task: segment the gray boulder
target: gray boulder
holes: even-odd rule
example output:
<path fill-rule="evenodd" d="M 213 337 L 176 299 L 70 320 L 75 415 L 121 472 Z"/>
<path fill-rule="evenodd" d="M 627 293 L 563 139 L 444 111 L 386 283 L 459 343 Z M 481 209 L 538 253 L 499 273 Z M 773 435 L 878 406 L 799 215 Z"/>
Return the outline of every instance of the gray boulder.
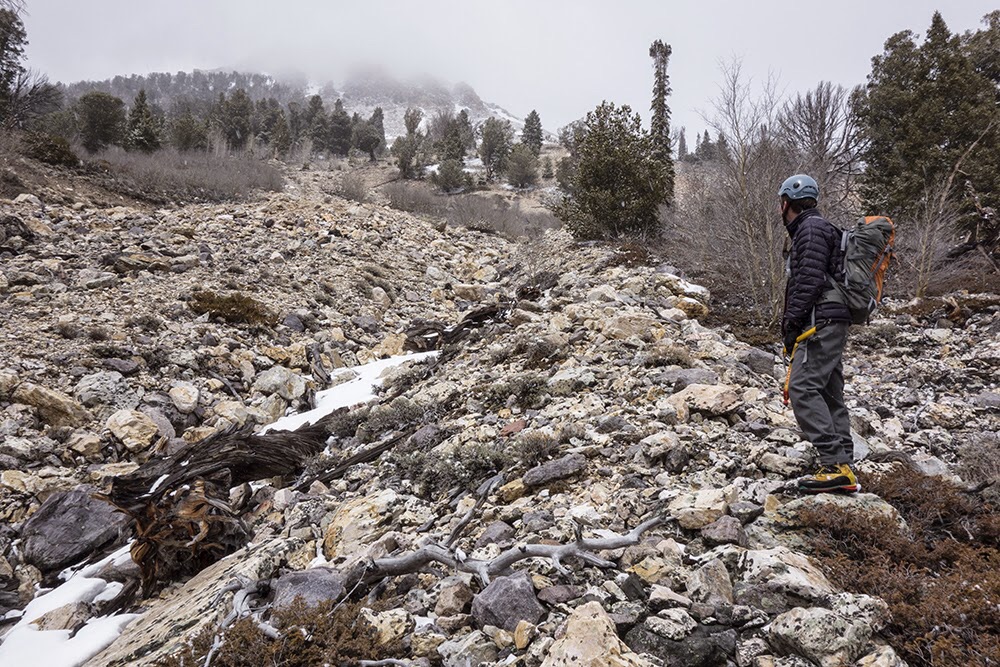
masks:
<path fill-rule="evenodd" d="M 72 564 L 103 546 L 117 539 L 128 524 L 128 519 L 111 505 L 91 496 L 98 491 L 91 487 L 81 486 L 71 491 L 55 493 L 47 498 L 40 508 L 25 523 L 21 532 L 24 560 L 46 573 Z"/>
<path fill-rule="evenodd" d="M 510 631 L 515 629 L 519 621 L 524 620 L 534 624 L 546 615 L 546 611 L 538 601 L 531 580 L 525 572 L 509 576 L 496 578 L 473 601 L 472 614 L 481 627 L 491 625 Z"/>
<path fill-rule="evenodd" d="M 559 459 L 547 462 L 528 471 L 523 478 L 524 485 L 531 487 L 542 486 L 561 479 L 577 474 L 583 470 L 586 464 L 586 458 L 581 454 L 569 454 Z"/>
<path fill-rule="evenodd" d="M 343 581 L 343 575 L 327 568 L 316 567 L 304 570 L 289 572 L 279 577 L 272 585 L 274 596 L 273 607 L 279 609 L 291 605 L 297 597 L 301 597 L 303 602 L 307 606 L 314 606 L 328 600 L 338 600 L 346 591 Z"/>

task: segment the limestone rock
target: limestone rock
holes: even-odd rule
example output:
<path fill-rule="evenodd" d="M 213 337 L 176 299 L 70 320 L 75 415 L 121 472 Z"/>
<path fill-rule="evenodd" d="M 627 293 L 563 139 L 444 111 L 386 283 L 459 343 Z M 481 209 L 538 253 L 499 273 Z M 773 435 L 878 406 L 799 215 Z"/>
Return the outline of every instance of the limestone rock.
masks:
<path fill-rule="evenodd" d="M 892 647 L 888 646 L 882 646 L 857 661 L 856 667 L 907 667 L 907 663 L 898 656 Z"/>
<path fill-rule="evenodd" d="M 405 609 L 393 609 L 375 613 L 371 609 L 363 608 L 358 619 L 376 631 L 376 644 L 382 646 L 388 645 L 401 639 L 409 634 L 414 629 L 415 623 L 413 619 Z"/>
<path fill-rule="evenodd" d="M 782 614 L 773 620 L 769 626 L 768 633 L 769 643 L 783 653 L 803 656 L 821 667 L 840 667 L 851 664 L 863 655 L 872 630 L 866 623 L 851 621 L 828 609 L 796 607 Z"/>
<path fill-rule="evenodd" d="M 721 560 L 714 559 L 694 571 L 688 579 L 687 586 L 687 595 L 693 601 L 716 605 L 733 603 L 733 586 L 728 572 Z"/>
<path fill-rule="evenodd" d="M 455 578 L 445 580 L 442 584 L 434 610 L 438 616 L 453 616 L 465 612 L 469 605 L 473 601 L 474 595 L 470 587 L 460 579 Z"/>
<path fill-rule="evenodd" d="M 723 489 L 709 488 L 700 490 L 692 494 L 687 494 L 680 496 L 669 503 L 667 510 L 678 522 L 683 528 L 691 530 L 700 529 L 712 523 L 720 518 L 725 514 L 728 504 Z"/>
<path fill-rule="evenodd" d="M 86 425 L 92 418 L 91 414 L 77 401 L 61 392 L 43 387 L 30 382 L 23 382 L 15 389 L 12 397 L 14 401 L 33 406 L 44 421 L 55 427 L 78 427 Z"/>
<path fill-rule="evenodd" d="M 552 482 L 578 474 L 583 470 L 586 464 L 586 458 L 580 454 L 569 454 L 561 458 L 544 463 L 526 472 L 523 478 L 524 484 L 529 487 L 543 486 Z"/>
<path fill-rule="evenodd" d="M 341 556 L 361 557 L 366 548 L 379 537 L 379 527 L 384 520 L 389 507 L 397 502 L 397 494 L 388 488 L 366 497 L 358 498 L 345 502 L 335 511 L 326 531 L 323 544 L 323 550 L 326 557 L 331 559 Z"/>
<path fill-rule="evenodd" d="M 93 614 L 92 606 L 85 602 L 77 601 L 57 608 L 44 614 L 31 623 L 40 631 L 61 630 L 73 630 L 88 620 Z"/>
<path fill-rule="evenodd" d="M 744 582 L 764 585 L 770 590 L 796 599 L 813 600 L 821 600 L 835 592 L 832 586 L 819 569 L 805 556 L 782 547 L 763 550 L 748 550 L 739 557 L 736 569 L 737 577 Z"/>
<path fill-rule="evenodd" d="M 188 414 L 194 411 L 197 406 L 200 399 L 200 391 L 194 384 L 187 382 L 176 382 L 171 388 L 168 393 L 171 400 L 175 408 L 182 414 Z"/>
<path fill-rule="evenodd" d="M 669 398 L 670 402 L 676 405 L 683 405 L 692 410 L 714 416 L 727 414 L 737 409 L 743 404 L 743 400 L 733 387 L 725 385 L 713 385 L 691 384 Z"/>
<path fill-rule="evenodd" d="M 635 653 L 618 637 L 615 627 L 599 602 L 593 601 L 577 607 L 567 619 L 564 634 L 551 647 L 541 667 L 651 667 L 652 664 Z"/>
<path fill-rule="evenodd" d="M 152 443 L 158 432 L 158 428 L 155 422 L 148 416 L 141 412 L 133 410 L 119 410 L 110 416 L 106 423 L 106 428 L 131 451 L 140 451 L 146 448 Z"/>
<path fill-rule="evenodd" d="M 531 623 L 536 623 L 545 616 L 545 610 L 538 601 L 530 578 L 525 572 L 495 579 L 475 597 L 472 607 L 472 614 L 480 626 L 491 625 L 510 631 L 515 629 L 519 621 L 525 620 Z"/>
<path fill-rule="evenodd" d="M 338 600 L 346 591 L 341 573 L 324 567 L 316 567 L 303 570 L 289 572 L 278 577 L 272 585 L 274 608 L 278 609 L 289 606 L 299 597 L 306 606 L 315 606 L 325 601 Z"/>
<path fill-rule="evenodd" d="M 253 390 L 266 394 L 276 393 L 286 400 L 295 400 L 303 396 L 306 390 L 306 382 L 300 375 L 281 365 L 275 365 L 259 374 L 253 383 Z"/>
<path fill-rule="evenodd" d="M 481 631 L 476 630 L 468 634 L 442 643 L 437 650 L 442 658 L 444 667 L 477 667 L 496 662 L 498 655 L 498 649 L 495 643 Z"/>
<path fill-rule="evenodd" d="M 685 637 L 699 625 L 685 610 L 677 608 L 662 610 L 656 616 L 652 616 L 646 619 L 645 626 L 655 633 L 665 638 L 679 641 Z"/>

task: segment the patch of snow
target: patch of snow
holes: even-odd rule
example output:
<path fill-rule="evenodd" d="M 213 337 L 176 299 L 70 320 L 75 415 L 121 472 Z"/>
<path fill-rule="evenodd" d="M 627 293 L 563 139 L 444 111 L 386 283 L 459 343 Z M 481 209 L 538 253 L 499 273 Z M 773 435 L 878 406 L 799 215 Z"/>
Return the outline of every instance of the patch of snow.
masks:
<path fill-rule="evenodd" d="M 316 393 L 317 407 L 310 411 L 286 416 L 263 428 L 260 434 L 272 431 L 292 431 L 306 424 L 313 424 L 323 417 L 340 408 L 365 403 L 377 397 L 373 391 L 381 384 L 379 378 L 384 371 L 409 361 L 418 361 L 435 356 L 438 352 L 426 352 L 416 354 L 396 356 L 347 369 L 357 376 L 353 379 Z"/>

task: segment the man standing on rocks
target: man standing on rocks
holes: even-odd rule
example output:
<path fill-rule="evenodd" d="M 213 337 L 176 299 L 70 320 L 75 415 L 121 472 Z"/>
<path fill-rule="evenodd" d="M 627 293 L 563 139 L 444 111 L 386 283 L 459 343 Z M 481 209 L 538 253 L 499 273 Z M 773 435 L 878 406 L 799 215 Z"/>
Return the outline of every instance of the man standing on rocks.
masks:
<path fill-rule="evenodd" d="M 843 279 L 842 232 L 824 218 L 816 208 L 820 193 L 816 181 L 807 175 L 797 174 L 785 180 L 779 190 L 781 216 L 791 239 L 782 329 L 785 354 L 792 356 L 787 389 L 797 423 L 804 435 L 818 450 L 820 467 L 815 474 L 798 480 L 799 490 L 808 493 L 841 491 L 857 492 L 860 486 L 850 465 L 853 460 L 853 443 L 848 410 L 845 403 L 842 359 L 851 320 L 847 307 L 832 298 L 834 291 L 830 278 Z"/>

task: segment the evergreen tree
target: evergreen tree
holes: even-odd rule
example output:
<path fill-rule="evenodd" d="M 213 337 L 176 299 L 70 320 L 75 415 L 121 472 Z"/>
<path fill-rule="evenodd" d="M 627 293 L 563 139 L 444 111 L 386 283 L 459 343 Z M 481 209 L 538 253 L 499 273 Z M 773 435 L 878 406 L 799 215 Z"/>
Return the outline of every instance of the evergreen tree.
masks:
<path fill-rule="evenodd" d="M 466 109 L 463 109 L 457 114 L 455 122 L 457 127 L 458 136 L 465 152 L 475 151 L 476 143 L 475 131 L 472 124 Z"/>
<path fill-rule="evenodd" d="M 82 144 L 91 153 L 98 151 L 110 145 L 122 145 L 125 133 L 126 121 L 125 104 L 121 99 L 103 92 L 92 92 L 83 96 L 76 102 L 75 109 L 77 120 L 77 126 Z"/>
<path fill-rule="evenodd" d="M 237 88 L 227 100 L 224 96 L 220 96 L 221 106 L 219 113 L 220 128 L 228 146 L 232 150 L 240 150 L 246 147 L 251 135 L 253 110 L 253 103 L 249 96 L 243 88 Z"/>
<path fill-rule="evenodd" d="M 862 184 L 862 196 L 867 210 L 890 214 L 915 211 L 930 192 L 936 191 L 960 173 L 962 181 L 968 180 L 983 196 L 983 206 L 1000 206 L 1000 116 L 998 112 L 996 87 L 988 77 L 979 72 L 964 50 L 960 39 L 951 33 L 940 14 L 935 12 L 923 43 L 918 45 L 912 31 L 899 32 L 887 40 L 883 54 L 875 57 L 866 87 L 857 104 L 859 122 L 868 140 L 863 158 L 867 168 Z M 952 180 L 955 191 L 962 184 Z"/>
<path fill-rule="evenodd" d="M 311 128 L 317 117 L 326 114 L 322 98 L 318 94 L 310 97 L 303 113 L 303 122 L 307 128 Z"/>
<path fill-rule="evenodd" d="M 269 145 L 273 151 L 275 157 L 282 157 L 287 153 L 291 146 L 291 135 L 284 111 L 278 107 L 271 130 L 269 140 Z"/>
<path fill-rule="evenodd" d="M 184 109 L 179 115 L 175 115 L 169 126 L 169 135 L 171 144 L 180 151 L 206 150 L 208 145 L 208 129 L 203 121 L 195 117 L 190 109 Z"/>
<path fill-rule="evenodd" d="M 684 127 L 681 127 L 678 137 L 678 161 L 685 161 L 688 157 L 688 150 L 686 140 L 686 131 Z"/>
<path fill-rule="evenodd" d="M 130 149 L 138 150 L 149 153 L 159 149 L 161 143 L 159 135 L 159 124 L 153 115 L 147 100 L 145 89 L 141 89 L 134 100 L 129 114 L 127 126 L 126 146 Z"/>
<path fill-rule="evenodd" d="M 377 127 L 373 122 L 360 120 L 355 126 L 352 135 L 352 145 L 363 152 L 368 154 L 373 163 L 377 158 L 376 153 L 384 143 L 384 133 L 380 133 Z"/>
<path fill-rule="evenodd" d="M 668 198 L 668 176 L 666 166 L 655 156 L 655 145 L 649 134 L 644 131 L 638 114 L 633 114 L 628 106 L 617 107 L 606 102 L 587 115 L 581 141 L 578 146 L 578 158 L 573 175 L 569 194 L 555 210 L 575 237 L 586 239 L 631 236 L 652 236 L 659 234 L 659 208 Z"/>
<path fill-rule="evenodd" d="M 521 139 L 522 144 L 530 148 L 532 152 L 536 157 L 540 155 L 543 142 L 543 131 L 539 115 L 536 110 L 532 110 L 526 117 Z"/>
<path fill-rule="evenodd" d="M 24 48 L 27 43 L 26 34 L 21 20 L 17 13 L 11 9 L 0 9 L 0 122 L 6 121 L 8 117 L 12 112 L 12 105 L 15 86 L 17 81 L 26 73 L 22 63 L 24 56 Z"/>
<path fill-rule="evenodd" d="M 351 147 L 352 133 L 352 129 L 351 118 L 344 109 L 342 101 L 338 99 L 335 104 L 334 108 L 330 115 L 330 121 L 328 147 L 331 153 L 340 156 L 347 156 Z"/>
<path fill-rule="evenodd" d="M 416 134 L 420 125 L 423 115 L 422 109 L 416 108 L 408 108 L 404 115 L 404 123 L 407 135 L 411 136 Z"/>
<path fill-rule="evenodd" d="M 654 40 L 649 49 L 649 54 L 653 61 L 654 81 L 651 108 L 652 114 L 650 128 L 650 134 L 654 149 L 654 157 L 663 163 L 667 177 L 667 202 L 671 201 L 673 197 L 674 166 L 671 152 L 670 129 L 670 110 L 666 100 L 671 92 L 667 67 L 672 48 L 669 44 L 665 44 L 660 40 Z"/>
<path fill-rule="evenodd" d="M 517 188 L 525 188 L 536 185 L 538 181 L 538 159 L 532 148 L 523 143 L 514 145 L 507 160 L 506 174 L 508 183 Z"/>
<path fill-rule="evenodd" d="M 479 154 L 484 164 L 486 180 L 491 180 L 504 173 L 508 157 L 512 149 L 514 132 L 509 121 L 490 116 L 482 125 L 482 140 L 480 145 Z"/>
<path fill-rule="evenodd" d="M 368 122 L 372 127 L 374 132 L 379 138 L 379 143 L 376 152 L 380 153 L 385 151 L 386 143 L 384 124 L 384 113 L 381 106 L 375 108 Z"/>

